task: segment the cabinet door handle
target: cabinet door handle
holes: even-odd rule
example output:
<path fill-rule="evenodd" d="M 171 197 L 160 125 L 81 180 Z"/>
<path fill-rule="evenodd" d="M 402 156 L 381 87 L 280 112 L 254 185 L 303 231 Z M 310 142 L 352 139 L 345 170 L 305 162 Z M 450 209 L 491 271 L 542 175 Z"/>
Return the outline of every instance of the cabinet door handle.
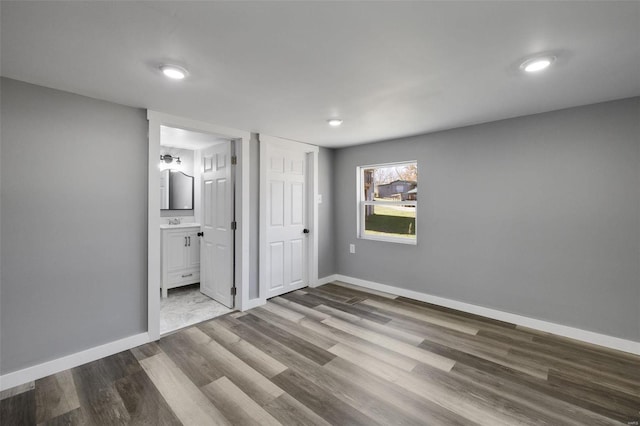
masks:
<path fill-rule="evenodd" d="M 184 274 L 183 273 L 182 278 L 189 277 L 193 275 L 193 273 L 189 273 L 191 274 Z"/>
<path fill-rule="evenodd" d="M 184 246 L 187 247 L 187 237 L 186 236 L 184 237 L 185 241 Z"/>
<path fill-rule="evenodd" d="M 188 238 L 188 246 L 191 246 L 191 241 L 190 236 L 186 237 Z"/>

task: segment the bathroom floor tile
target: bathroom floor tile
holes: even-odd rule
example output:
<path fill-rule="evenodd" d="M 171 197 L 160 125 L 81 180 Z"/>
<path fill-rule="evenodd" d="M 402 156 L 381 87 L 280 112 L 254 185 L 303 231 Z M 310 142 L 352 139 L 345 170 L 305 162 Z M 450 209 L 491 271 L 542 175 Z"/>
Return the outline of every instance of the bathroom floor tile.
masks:
<path fill-rule="evenodd" d="M 232 311 L 232 310 L 201 293 L 198 284 L 172 289 L 170 289 L 167 298 L 161 300 L 160 315 L 160 335 L 164 334 L 207 320 L 223 315 Z"/>

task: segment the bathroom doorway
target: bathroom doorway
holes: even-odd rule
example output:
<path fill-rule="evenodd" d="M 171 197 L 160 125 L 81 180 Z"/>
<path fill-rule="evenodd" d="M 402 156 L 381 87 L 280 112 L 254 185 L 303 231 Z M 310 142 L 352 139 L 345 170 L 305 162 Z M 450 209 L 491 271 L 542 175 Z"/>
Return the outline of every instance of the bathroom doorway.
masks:
<path fill-rule="evenodd" d="M 161 125 L 159 162 L 160 176 L 161 289 L 160 320 L 160 335 L 165 334 L 230 312 L 234 308 L 233 285 L 233 253 L 234 231 L 231 224 L 235 222 L 233 204 L 234 200 L 233 185 L 235 176 L 233 163 L 234 141 L 217 135 Z"/>
<path fill-rule="evenodd" d="M 243 253 L 242 220 L 249 203 L 242 204 L 242 163 L 237 157 L 251 136 L 247 133 L 168 116 L 149 111 L 149 121 L 149 340 L 156 340 L 160 336 L 241 308 L 245 280 L 243 276 Z"/>

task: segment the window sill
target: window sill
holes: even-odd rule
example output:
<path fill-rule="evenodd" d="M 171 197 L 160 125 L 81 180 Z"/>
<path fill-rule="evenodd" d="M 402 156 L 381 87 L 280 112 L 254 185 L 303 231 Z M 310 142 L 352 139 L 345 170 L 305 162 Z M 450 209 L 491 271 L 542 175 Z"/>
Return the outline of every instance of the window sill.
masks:
<path fill-rule="evenodd" d="M 359 239 L 376 241 L 394 243 L 409 245 L 417 245 L 417 239 L 402 238 L 386 237 L 382 236 L 366 235 L 361 235 L 357 237 Z"/>

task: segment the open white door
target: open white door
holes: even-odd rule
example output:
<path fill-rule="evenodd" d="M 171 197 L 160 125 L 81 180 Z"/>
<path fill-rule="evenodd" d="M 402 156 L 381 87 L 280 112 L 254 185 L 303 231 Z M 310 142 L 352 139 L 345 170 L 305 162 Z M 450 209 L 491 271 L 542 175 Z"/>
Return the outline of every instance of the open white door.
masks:
<path fill-rule="evenodd" d="M 202 226 L 200 275 L 201 279 L 200 288 L 201 292 L 228 307 L 232 308 L 234 304 L 232 290 L 234 286 L 233 279 L 233 243 L 234 233 L 232 229 L 233 213 L 233 176 L 231 158 L 231 142 L 228 141 L 206 149 L 202 153 Z"/>
<path fill-rule="evenodd" d="M 302 144 L 282 145 L 261 139 L 261 171 L 262 175 L 261 186 L 261 226 L 265 228 L 262 234 L 260 263 L 261 288 L 266 299 L 307 286 L 309 282 L 308 260 L 309 250 L 308 240 L 311 227 L 309 223 L 307 187 L 309 168 L 306 152 Z"/>

